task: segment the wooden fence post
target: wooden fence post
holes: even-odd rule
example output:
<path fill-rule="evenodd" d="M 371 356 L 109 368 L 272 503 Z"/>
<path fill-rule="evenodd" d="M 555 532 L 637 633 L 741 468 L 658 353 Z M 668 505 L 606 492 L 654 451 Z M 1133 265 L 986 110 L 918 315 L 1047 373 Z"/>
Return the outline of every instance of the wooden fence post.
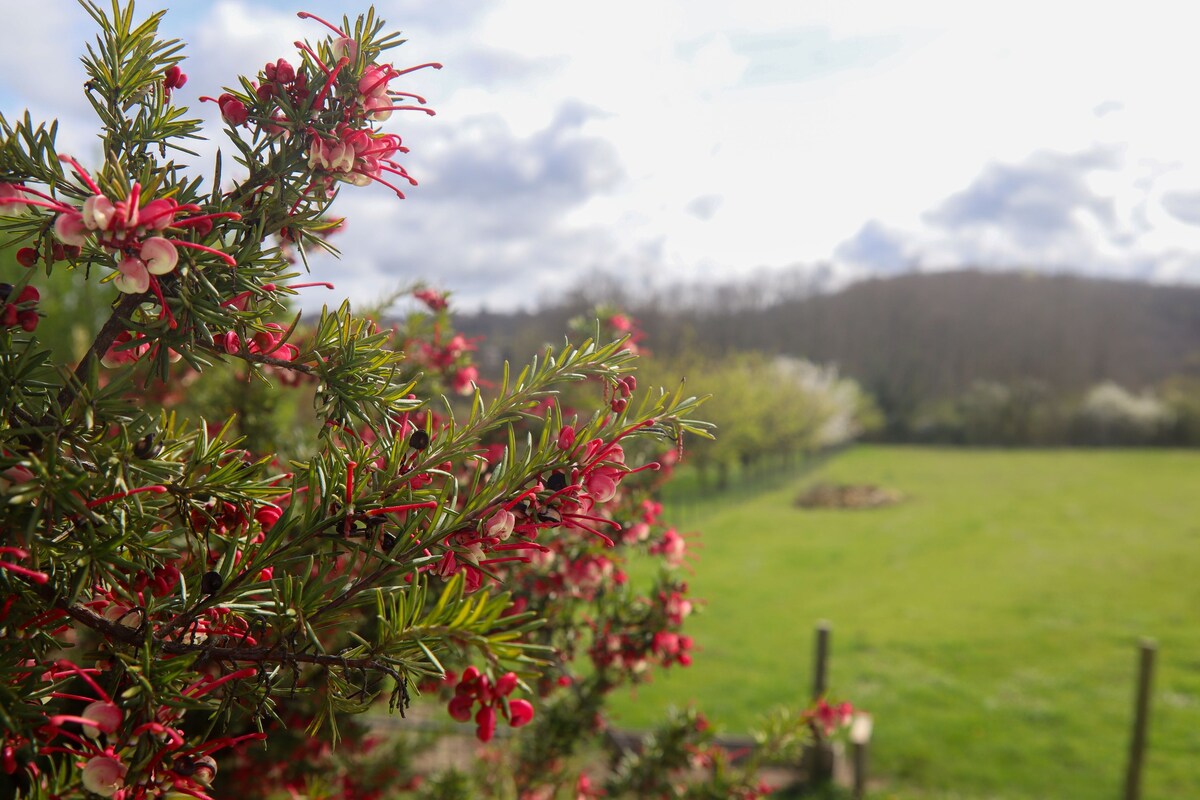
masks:
<path fill-rule="evenodd" d="M 827 689 L 829 648 L 829 642 L 831 630 L 831 624 L 827 621 L 822 621 L 817 624 L 816 633 L 813 683 L 812 700 L 815 702 L 825 694 Z"/>
<path fill-rule="evenodd" d="M 806 750 L 804 759 L 808 781 L 812 786 L 826 784 L 832 780 L 834 769 L 834 754 L 830 742 L 818 731 L 812 745 Z M 820 621 L 816 628 L 812 701 L 814 703 L 823 697 L 827 690 L 829 649 L 831 626 L 828 621 Z"/>
<path fill-rule="evenodd" d="M 1153 640 L 1143 639 L 1140 644 L 1139 671 L 1134 717 L 1125 785 L 1124 800 L 1139 800 L 1141 792 L 1141 776 L 1146 745 L 1154 664 L 1157 646 Z"/>
<path fill-rule="evenodd" d="M 861 800 L 865 797 L 867 778 L 867 760 L 868 748 L 872 733 L 872 717 L 865 713 L 858 713 L 852 724 L 849 736 L 852 747 L 852 788 L 854 800 Z"/>

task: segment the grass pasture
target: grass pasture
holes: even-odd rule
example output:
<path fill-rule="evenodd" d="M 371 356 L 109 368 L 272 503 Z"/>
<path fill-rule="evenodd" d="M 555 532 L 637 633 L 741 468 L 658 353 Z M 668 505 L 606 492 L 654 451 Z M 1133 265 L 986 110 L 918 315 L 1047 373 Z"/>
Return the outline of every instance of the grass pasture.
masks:
<path fill-rule="evenodd" d="M 692 592 L 709 603 L 690 625 L 699 649 L 693 667 L 674 670 L 617 703 L 618 723 L 630 726 L 651 725 L 667 706 L 695 699 L 725 731 L 749 730 L 760 711 L 780 704 L 803 705 L 811 683 L 812 629 L 820 618 L 833 622 L 832 694 L 876 714 L 871 773 L 881 782 L 871 796 L 911 800 L 1027 800 L 1120 797 L 1133 703 L 1138 638 L 1150 636 L 1160 644 L 1143 789 L 1144 800 L 1200 797 L 1200 453 L 1173 451 L 996 451 L 858 447 L 803 475 L 769 477 L 714 497 L 689 487 L 686 473 L 668 507 L 685 529 L 703 530 Z M 815 480 L 879 484 L 902 491 L 908 499 L 892 508 L 856 511 L 806 511 L 792 504 L 800 489 Z"/>

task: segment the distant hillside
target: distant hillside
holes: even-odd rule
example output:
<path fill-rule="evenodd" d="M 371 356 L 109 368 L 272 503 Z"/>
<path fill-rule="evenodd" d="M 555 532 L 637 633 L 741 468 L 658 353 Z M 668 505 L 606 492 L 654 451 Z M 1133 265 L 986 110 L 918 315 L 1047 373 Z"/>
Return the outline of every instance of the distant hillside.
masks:
<path fill-rule="evenodd" d="M 1178 374 L 1200 375 L 1200 288 L 1099 280 L 1073 276 L 963 271 L 871 279 L 838 292 L 728 309 L 708 304 L 702 308 L 670 308 L 657 299 L 652 305 L 626 304 L 642 321 L 650 348 L 665 355 L 685 346 L 716 353 L 750 349 L 789 354 L 840 365 L 844 373 L 861 381 L 891 414 L 905 414 L 922 402 L 957 394 L 978 380 L 1013 382 L 1030 378 L 1057 392 L 1082 390 L 1107 379 L 1137 390 Z M 459 319 L 465 330 L 490 337 L 492 358 L 520 358 L 547 341 L 560 341 L 566 320 L 588 307 L 579 297 L 572 304 L 524 315 L 483 315 Z"/>

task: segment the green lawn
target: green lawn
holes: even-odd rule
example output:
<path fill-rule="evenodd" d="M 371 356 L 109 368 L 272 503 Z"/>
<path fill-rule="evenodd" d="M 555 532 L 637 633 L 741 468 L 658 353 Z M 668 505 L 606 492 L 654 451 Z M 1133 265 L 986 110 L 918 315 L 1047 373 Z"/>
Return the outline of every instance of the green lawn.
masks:
<path fill-rule="evenodd" d="M 775 705 L 805 703 L 811 680 L 812 628 L 820 618 L 833 622 L 832 693 L 876 714 L 872 773 L 884 781 L 873 797 L 962 799 L 1120 798 L 1131 718 L 1139 636 L 1153 637 L 1160 647 L 1143 796 L 1146 800 L 1200 797 L 1200 453 L 1172 451 L 996 451 L 861 447 L 840 455 L 809 475 L 767 477 L 725 495 L 669 505 L 686 528 L 703 531 L 692 591 L 709 603 L 690 625 L 700 650 L 691 669 L 674 669 L 617 706 L 619 724 L 648 726 L 666 706 L 696 700 L 725 731 L 748 730 L 760 712 Z M 861 511 L 804 511 L 792 505 L 800 487 L 815 480 L 878 483 L 904 492 L 909 499 L 893 508 Z"/>

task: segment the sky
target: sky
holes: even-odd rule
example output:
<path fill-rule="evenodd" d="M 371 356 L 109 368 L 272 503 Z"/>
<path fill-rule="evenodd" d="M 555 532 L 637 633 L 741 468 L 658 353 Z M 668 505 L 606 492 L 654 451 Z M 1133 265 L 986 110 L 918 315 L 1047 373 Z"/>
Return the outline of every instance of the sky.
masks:
<path fill-rule="evenodd" d="M 560 0 L 381 0 L 375 9 L 409 40 L 389 56 L 398 69 L 432 60 L 446 65 L 392 81 L 393 88 L 425 95 L 438 116 L 397 113 L 384 126 L 412 149 L 403 164 L 419 182 L 402 202 L 382 186 L 345 187 L 333 209 L 349 223 L 335 242 L 343 258 L 314 258 L 313 278 L 335 282 L 337 291 L 304 302 L 367 301 L 414 280 L 453 292 L 459 308 L 526 309 L 605 274 L 633 290 L 744 279 L 769 284 L 782 271 L 820 268 L 836 285 L 867 276 L 961 267 L 1022 268 L 1164 282 L 1200 282 L 1200 103 L 1194 89 L 1200 57 L 1186 3 L 1114 3 L 1010 0 L 1004 4 L 925 1 L 612 0 L 588 4 Z M 187 84 L 176 98 L 213 123 L 201 162 L 206 170 L 223 136 L 212 104 L 195 102 L 280 57 L 294 58 L 294 39 L 323 37 L 325 29 L 294 16 L 301 9 L 333 19 L 363 12 L 365 5 L 315 0 L 303 7 L 274 0 L 175 2 L 164 22 L 163 34 L 188 41 Z M 91 20 L 73 0 L 39 0 L 35 7 L 3 3 L 0 22 L 21 32 L 0 51 L 0 111 L 61 121 L 60 150 L 97 164 L 96 123 L 82 95 L 78 54 L 94 34 Z M 142 14 L 164 5 L 141 0 Z"/>

